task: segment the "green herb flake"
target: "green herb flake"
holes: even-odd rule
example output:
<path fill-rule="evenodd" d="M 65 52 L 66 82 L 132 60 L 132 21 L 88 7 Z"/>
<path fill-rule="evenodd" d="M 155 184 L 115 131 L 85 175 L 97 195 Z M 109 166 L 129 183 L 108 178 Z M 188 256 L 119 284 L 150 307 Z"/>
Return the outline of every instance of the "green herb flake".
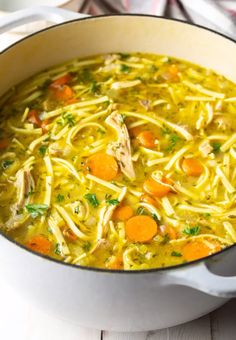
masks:
<path fill-rule="evenodd" d="M 45 156 L 47 150 L 47 146 L 43 145 L 42 146 L 41 145 L 39 149 L 39 153 L 41 156 Z"/>
<path fill-rule="evenodd" d="M 93 81 L 90 87 L 90 92 L 94 94 L 99 92 L 100 88 L 100 85 L 95 81 Z"/>
<path fill-rule="evenodd" d="M 100 203 L 99 202 L 96 196 L 96 194 L 93 194 L 89 193 L 83 196 L 87 199 L 91 206 L 95 207 L 94 208 L 98 207 Z"/>
<path fill-rule="evenodd" d="M 88 252 L 91 248 L 92 245 L 91 244 L 89 241 L 86 241 L 82 246 L 83 250 L 86 252 Z"/>
<path fill-rule="evenodd" d="M 103 135 L 106 134 L 106 131 L 100 128 L 99 129 L 98 127 L 97 132 Z"/>
<path fill-rule="evenodd" d="M 193 227 L 188 227 L 183 230 L 183 233 L 189 236 L 195 236 L 199 234 L 200 230 L 200 226 L 197 225 Z"/>
<path fill-rule="evenodd" d="M 78 214 L 80 211 L 80 207 L 78 206 L 74 208 L 74 213 Z"/>
<path fill-rule="evenodd" d="M 3 170 L 5 170 L 9 168 L 12 163 L 13 165 L 14 161 L 10 160 L 3 160 L 2 162 L 2 166 Z"/>
<path fill-rule="evenodd" d="M 166 149 L 167 152 L 169 152 L 173 150 L 176 145 L 181 139 L 178 135 L 174 134 L 171 134 L 169 137 L 169 144 L 167 148 Z"/>
<path fill-rule="evenodd" d="M 146 209 L 143 207 L 138 207 L 138 208 L 136 212 L 137 215 L 147 215 Z"/>
<path fill-rule="evenodd" d="M 129 73 L 131 69 L 130 67 L 124 64 L 121 64 L 120 67 L 120 71 L 124 73 Z"/>
<path fill-rule="evenodd" d="M 176 257 L 182 257 L 182 254 L 180 252 L 172 251 L 171 256 Z"/>
<path fill-rule="evenodd" d="M 204 213 L 203 216 L 205 219 L 209 219 L 211 216 L 211 214 L 209 213 Z"/>
<path fill-rule="evenodd" d="M 119 204 L 119 200 L 117 199 L 110 199 L 106 200 L 106 203 L 110 205 L 118 205 Z"/>
<path fill-rule="evenodd" d="M 71 127 L 75 125 L 75 120 L 72 114 L 70 113 L 62 113 L 62 115 L 60 119 L 60 120 L 57 121 L 57 125 L 58 124 L 63 126 L 68 125 Z"/>
<path fill-rule="evenodd" d="M 54 253 L 58 255 L 61 255 L 62 251 L 61 253 L 61 247 L 59 243 L 56 243 Z"/>
<path fill-rule="evenodd" d="M 213 153 L 217 154 L 221 151 L 220 150 L 222 144 L 218 142 L 214 142 L 211 144 L 213 148 Z"/>
<path fill-rule="evenodd" d="M 151 215 L 154 220 L 158 223 L 160 222 L 156 214 L 154 213 L 151 214 Z"/>
<path fill-rule="evenodd" d="M 46 213 L 49 207 L 47 206 L 49 205 L 43 204 L 27 204 L 25 207 L 28 212 L 31 216 L 33 218 L 38 218 L 36 217 L 42 216 Z"/>
<path fill-rule="evenodd" d="M 56 198 L 56 201 L 59 203 L 65 200 L 63 199 L 65 198 L 64 195 L 58 194 Z"/>

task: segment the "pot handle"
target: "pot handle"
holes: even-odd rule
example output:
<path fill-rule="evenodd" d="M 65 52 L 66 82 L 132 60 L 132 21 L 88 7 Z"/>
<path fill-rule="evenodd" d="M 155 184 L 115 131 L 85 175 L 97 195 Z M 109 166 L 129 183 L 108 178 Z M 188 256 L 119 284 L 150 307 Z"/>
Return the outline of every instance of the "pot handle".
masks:
<path fill-rule="evenodd" d="M 194 288 L 207 294 L 213 296 L 225 298 L 229 298 L 236 297 L 236 276 L 229 277 L 217 275 L 210 271 L 210 270 L 205 262 L 204 262 L 194 265 L 187 269 L 178 269 L 174 270 L 168 274 L 169 284 L 177 284 L 185 286 Z"/>
<path fill-rule="evenodd" d="M 22 25 L 30 23 L 35 21 L 44 20 L 55 23 L 55 24 L 63 22 L 80 18 L 86 17 L 89 15 L 74 12 L 72 11 L 46 6 L 35 6 L 37 7 L 28 8 L 14 12 L 5 16 L 0 19 L 0 34 L 4 33 L 12 29 Z"/>

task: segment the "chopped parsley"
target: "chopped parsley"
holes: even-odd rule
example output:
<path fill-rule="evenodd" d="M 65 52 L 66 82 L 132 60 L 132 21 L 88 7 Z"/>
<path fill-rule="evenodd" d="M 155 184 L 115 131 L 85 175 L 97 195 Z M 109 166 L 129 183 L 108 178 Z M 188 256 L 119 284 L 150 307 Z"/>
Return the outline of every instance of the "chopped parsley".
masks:
<path fill-rule="evenodd" d="M 98 128 L 97 131 L 98 132 L 101 134 L 106 134 L 106 131 L 100 128 Z"/>
<path fill-rule="evenodd" d="M 62 113 L 61 119 L 58 121 L 57 122 L 58 124 L 63 126 L 68 125 L 71 127 L 75 125 L 75 120 L 72 114 L 70 113 Z"/>
<path fill-rule="evenodd" d="M 131 69 L 130 67 L 124 64 L 121 64 L 120 67 L 120 71 L 124 73 L 129 73 Z"/>
<path fill-rule="evenodd" d="M 80 207 L 78 206 L 74 208 L 74 213 L 78 214 L 80 211 Z"/>
<path fill-rule="evenodd" d="M 39 152 L 41 156 L 45 156 L 47 150 L 47 146 L 43 145 L 41 147 L 40 145 Z"/>
<path fill-rule="evenodd" d="M 182 254 L 180 252 L 172 251 L 171 256 L 178 257 L 182 257 Z"/>
<path fill-rule="evenodd" d="M 31 216 L 33 218 L 38 218 L 36 217 L 42 216 L 46 213 L 49 207 L 47 206 L 49 205 L 43 204 L 27 204 L 25 207 L 28 212 Z"/>
<path fill-rule="evenodd" d="M 169 144 L 167 148 L 166 149 L 167 152 L 169 152 L 173 150 L 176 145 L 181 139 L 178 135 L 174 134 L 171 134 L 169 137 Z"/>
<path fill-rule="evenodd" d="M 151 215 L 154 220 L 158 223 L 160 222 L 156 214 L 154 213 L 151 214 Z"/>
<path fill-rule="evenodd" d="M 221 151 L 220 150 L 222 144 L 218 142 L 215 142 L 211 144 L 213 148 L 213 153 L 217 154 Z"/>
<path fill-rule="evenodd" d="M 56 198 L 56 201 L 60 203 L 60 202 L 64 201 L 64 195 L 58 194 Z"/>
<path fill-rule="evenodd" d="M 140 208 L 139 206 L 136 212 L 137 215 L 147 215 L 146 209 L 145 208 L 140 206 Z"/>
<path fill-rule="evenodd" d="M 209 213 L 205 213 L 203 214 L 204 218 L 209 219 L 211 216 L 211 214 Z"/>
<path fill-rule="evenodd" d="M 91 248 L 91 243 L 88 241 L 86 241 L 82 246 L 83 250 L 86 252 L 88 252 Z"/>
<path fill-rule="evenodd" d="M 61 247 L 59 243 L 56 243 L 54 253 L 58 255 L 61 255 Z"/>
<path fill-rule="evenodd" d="M 199 234 L 200 230 L 200 226 L 197 225 L 193 227 L 188 227 L 183 230 L 183 233 L 189 236 L 195 236 Z"/>
<path fill-rule="evenodd" d="M 9 168 L 10 165 L 14 163 L 14 161 L 12 160 L 3 160 L 2 163 L 2 167 L 5 171 L 8 167 Z"/>
<path fill-rule="evenodd" d="M 87 199 L 91 206 L 95 207 L 95 208 L 99 206 L 100 203 L 99 202 L 96 196 L 96 194 L 93 194 L 89 193 L 83 196 Z"/>
<path fill-rule="evenodd" d="M 94 81 L 93 81 L 90 87 L 90 92 L 92 92 L 94 94 L 98 92 L 99 92 L 100 88 L 100 85 L 96 83 L 98 82 Z"/>
<path fill-rule="evenodd" d="M 107 198 L 106 203 L 110 205 L 115 205 L 119 204 L 119 200 L 117 199 L 108 199 Z"/>

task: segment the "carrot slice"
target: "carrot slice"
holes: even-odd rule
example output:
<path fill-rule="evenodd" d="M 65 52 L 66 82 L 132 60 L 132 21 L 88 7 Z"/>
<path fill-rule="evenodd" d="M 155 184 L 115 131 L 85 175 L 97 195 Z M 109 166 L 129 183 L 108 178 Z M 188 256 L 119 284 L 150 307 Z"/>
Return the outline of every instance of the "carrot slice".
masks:
<path fill-rule="evenodd" d="M 172 240 L 173 240 L 177 238 L 177 234 L 175 230 L 175 229 L 170 226 L 165 225 L 161 225 L 160 228 L 160 232 L 162 236 L 163 236 L 167 235 L 171 241 Z"/>
<path fill-rule="evenodd" d="M 71 88 L 67 85 L 63 85 L 63 86 L 54 87 L 52 88 L 54 97 L 58 100 L 62 101 L 66 101 L 72 99 L 73 97 L 73 92 Z"/>
<path fill-rule="evenodd" d="M 141 145 L 147 148 L 151 148 L 155 147 L 157 140 L 157 139 L 154 134 L 150 131 L 147 130 L 142 132 L 137 135 L 137 139 Z"/>
<path fill-rule="evenodd" d="M 7 139 L 5 137 L 4 139 L 0 139 L 0 150 L 3 149 L 5 149 L 8 145 L 9 143 Z"/>
<path fill-rule="evenodd" d="M 149 241 L 156 235 L 157 231 L 157 225 L 155 221 L 149 216 L 141 215 L 139 216 L 135 216 L 129 219 L 126 223 L 125 228 L 127 237 L 132 241 L 137 242 L 147 242 Z"/>
<path fill-rule="evenodd" d="M 167 195 L 171 190 L 172 189 L 168 186 L 164 183 L 168 184 L 168 180 L 165 178 L 162 179 L 162 184 L 156 181 L 152 178 L 150 177 L 149 179 L 145 180 L 143 187 L 145 192 L 146 192 L 151 195 L 161 198 Z"/>
<path fill-rule="evenodd" d="M 51 120 L 47 119 L 41 122 L 41 126 L 43 133 L 47 133 L 48 131 L 48 124 L 51 122 L 49 121 Z"/>
<path fill-rule="evenodd" d="M 211 254 L 211 253 L 215 251 L 213 250 L 206 245 L 205 243 L 198 241 L 193 241 L 188 243 L 183 247 L 183 251 L 182 252 L 184 257 L 187 261 L 191 261 L 205 257 Z"/>
<path fill-rule="evenodd" d="M 33 124 L 37 126 L 37 127 L 41 127 L 41 124 L 42 122 L 39 117 L 38 114 L 37 110 L 31 110 L 30 112 L 29 110 L 28 117 L 28 121 Z"/>
<path fill-rule="evenodd" d="M 91 174 L 104 180 L 108 181 L 113 179 L 117 176 L 118 172 L 118 165 L 114 157 L 105 153 L 99 153 L 95 154 L 86 160 L 86 166 L 89 170 Z"/>
<path fill-rule="evenodd" d="M 191 176 L 198 177 L 202 174 L 203 170 L 203 166 L 202 165 L 197 159 L 191 158 L 185 158 L 182 163 L 182 168 L 184 172 L 185 172 L 187 176 Z"/>
<path fill-rule="evenodd" d="M 150 196 L 146 194 L 143 194 L 140 198 L 141 201 L 148 204 L 155 206 L 158 206 L 158 203 L 155 199 Z"/>
<path fill-rule="evenodd" d="M 26 247 L 34 251 L 42 254 L 47 255 L 50 253 L 51 249 L 51 243 L 45 236 L 41 235 L 37 235 L 33 237 L 26 243 Z"/>
<path fill-rule="evenodd" d="M 129 133 L 131 137 L 136 137 L 141 133 L 142 129 L 140 126 L 136 126 L 138 127 L 134 127 L 129 130 Z"/>
<path fill-rule="evenodd" d="M 122 256 L 119 256 L 115 258 L 106 264 L 106 266 L 108 269 L 115 270 L 123 269 L 124 265 L 123 264 L 123 260 Z"/>
<path fill-rule="evenodd" d="M 134 213 L 133 209 L 129 206 L 120 206 L 119 208 L 118 206 L 114 213 L 114 218 L 118 220 L 124 221 L 129 219 L 130 218 L 134 215 Z"/>
<path fill-rule="evenodd" d="M 71 229 L 67 228 L 63 228 L 63 232 L 62 230 L 64 236 L 70 241 L 76 241 L 78 239 L 77 235 L 75 235 Z"/>
<path fill-rule="evenodd" d="M 69 83 L 72 79 L 72 77 L 69 73 L 65 75 L 60 77 L 53 81 L 50 85 L 50 87 L 55 87 L 65 85 Z"/>

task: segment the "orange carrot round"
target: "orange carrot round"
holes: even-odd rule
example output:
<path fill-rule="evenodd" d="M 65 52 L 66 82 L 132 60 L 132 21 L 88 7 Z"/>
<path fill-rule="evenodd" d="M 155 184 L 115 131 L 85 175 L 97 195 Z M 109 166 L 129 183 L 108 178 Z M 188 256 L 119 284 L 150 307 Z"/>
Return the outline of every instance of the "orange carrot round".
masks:
<path fill-rule="evenodd" d="M 137 242 L 149 242 L 157 233 L 157 225 L 155 221 L 149 216 L 142 215 L 138 216 L 135 216 L 130 218 L 126 223 L 125 228 L 126 232 L 126 236 L 132 241 Z"/>
<path fill-rule="evenodd" d="M 37 127 L 41 127 L 41 124 L 42 122 L 39 117 L 38 114 L 37 110 L 31 110 L 30 112 L 29 110 L 28 117 L 28 121 L 33 124 L 37 126 Z"/>
<path fill-rule="evenodd" d="M 157 140 L 157 139 L 154 134 L 150 131 L 147 130 L 142 132 L 137 135 L 137 139 L 141 145 L 147 148 L 151 148 L 155 147 Z"/>
<path fill-rule="evenodd" d="M 86 166 L 90 172 L 91 174 L 104 180 L 110 181 L 116 177 L 118 173 L 118 165 L 114 157 L 103 152 L 92 155 L 90 158 L 88 158 L 86 162 Z"/>
<path fill-rule="evenodd" d="M 175 230 L 175 229 L 170 226 L 165 225 L 161 225 L 160 228 L 160 232 L 162 236 L 168 235 L 166 236 L 168 236 L 170 240 L 176 239 L 177 238 L 177 234 Z"/>
<path fill-rule="evenodd" d="M 76 241 L 78 239 L 77 235 L 75 235 L 71 229 L 67 228 L 63 228 L 63 235 L 70 241 Z"/>
<path fill-rule="evenodd" d="M 33 237 L 26 243 L 26 247 L 34 251 L 42 254 L 47 255 L 50 253 L 51 249 L 51 243 L 45 236 L 41 235 L 37 235 Z"/>
<path fill-rule="evenodd" d="M 187 261 L 191 261 L 205 257 L 209 255 L 214 252 L 204 243 L 200 241 L 192 241 L 188 243 L 183 247 L 183 251 L 182 252 L 184 257 Z"/>
<path fill-rule="evenodd" d="M 50 85 L 50 87 L 55 87 L 65 85 L 69 83 L 72 79 L 72 76 L 70 74 L 66 74 L 66 75 L 60 77 L 54 80 Z"/>
<path fill-rule="evenodd" d="M 0 150 L 3 149 L 7 148 L 7 147 L 9 143 L 7 139 L 5 138 L 1 139 L 0 140 Z"/>
<path fill-rule="evenodd" d="M 171 190 L 171 188 L 164 183 L 167 183 L 168 185 L 168 180 L 164 178 L 162 179 L 162 183 L 156 181 L 152 178 L 150 177 L 149 179 L 145 180 L 143 187 L 145 192 L 156 197 L 161 198 L 167 195 Z"/>
<path fill-rule="evenodd" d="M 118 270 L 123 269 L 124 265 L 123 264 L 123 260 L 122 256 L 118 256 L 106 264 L 106 267 L 109 269 L 114 270 Z"/>
<path fill-rule="evenodd" d="M 50 120 L 49 119 L 45 119 L 47 120 L 43 120 L 41 123 L 41 126 L 43 133 L 47 133 L 48 131 L 48 125 L 50 122 Z"/>
<path fill-rule="evenodd" d="M 123 206 L 117 207 L 117 208 L 114 213 L 114 218 L 118 220 L 123 221 L 127 220 L 133 216 L 134 215 L 134 211 L 133 210 L 130 206 L 126 205 L 127 206 Z"/>
<path fill-rule="evenodd" d="M 137 137 L 139 133 L 140 134 L 142 130 L 143 129 L 139 126 L 135 127 L 134 127 L 129 130 L 129 133 L 131 137 Z"/>
<path fill-rule="evenodd" d="M 140 198 L 141 201 L 145 203 L 150 204 L 154 206 L 158 206 L 158 202 L 153 198 L 147 194 L 143 194 Z"/>
<path fill-rule="evenodd" d="M 193 158 L 185 158 L 182 163 L 182 168 L 184 172 L 185 172 L 187 176 L 191 176 L 198 177 L 202 174 L 203 170 L 203 166 L 202 165 L 197 159 Z"/>
<path fill-rule="evenodd" d="M 63 86 L 54 87 L 52 88 L 54 97 L 58 100 L 62 101 L 66 101 L 72 98 L 73 98 L 73 92 L 71 88 L 67 85 L 63 85 Z"/>

